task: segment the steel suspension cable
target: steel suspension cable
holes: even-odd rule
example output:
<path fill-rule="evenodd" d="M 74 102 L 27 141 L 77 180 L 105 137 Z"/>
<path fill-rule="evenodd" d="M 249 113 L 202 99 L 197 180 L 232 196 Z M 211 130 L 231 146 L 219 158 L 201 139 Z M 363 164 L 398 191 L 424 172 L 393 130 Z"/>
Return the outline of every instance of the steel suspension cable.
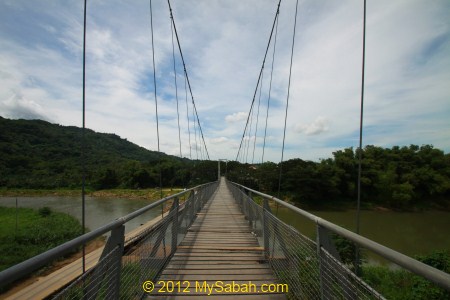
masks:
<path fill-rule="evenodd" d="M 85 124 L 86 108 L 85 94 L 86 70 L 86 20 L 87 4 L 87 0 L 84 0 L 84 5 L 83 38 L 83 57 L 82 94 L 82 129 L 81 152 L 82 174 L 82 235 L 86 234 L 85 233 L 85 194 L 86 172 L 86 159 L 85 155 L 86 149 L 86 141 L 85 134 L 86 128 Z M 83 244 L 82 249 L 82 270 L 84 274 L 86 271 L 86 263 L 85 259 L 86 253 L 85 247 L 87 245 Z"/>
<path fill-rule="evenodd" d="M 203 148 L 201 144 L 200 145 L 199 151 L 200 153 L 200 159 L 203 160 L 204 160 Z M 198 139 L 201 143 L 201 139 L 199 129 L 197 132 L 199 135 Z"/>
<path fill-rule="evenodd" d="M 245 158 L 245 163 L 249 162 L 248 161 L 249 146 L 250 144 L 251 134 L 253 123 L 253 119 L 254 111 L 253 106 L 251 110 L 250 121 L 250 126 L 248 130 L 248 139 L 246 141 Z"/>
<path fill-rule="evenodd" d="M 272 59 L 271 72 L 269 87 L 268 97 L 267 102 L 266 116 L 265 121 L 264 138 L 263 143 L 262 156 L 261 163 L 265 163 L 264 162 L 265 149 L 267 132 L 268 120 L 269 110 L 270 104 L 271 94 L 273 75 L 274 64 L 275 58 L 276 46 L 277 40 L 278 24 L 278 20 L 277 18 L 276 24 L 274 40 L 273 51 Z"/>
<path fill-rule="evenodd" d="M 174 72 L 174 76 L 175 90 L 176 98 L 177 118 L 178 128 L 179 146 L 180 158 L 182 158 L 182 154 L 181 135 L 180 123 L 179 106 L 178 92 L 177 83 L 177 76 L 176 67 L 175 52 L 173 34 L 173 26 L 171 21 L 171 28 L 172 46 L 173 66 Z"/>
<path fill-rule="evenodd" d="M 191 136 L 190 129 L 190 121 L 189 116 L 188 99 L 187 89 L 186 76 L 184 81 L 185 83 L 185 96 L 186 112 L 187 124 L 188 132 L 189 150 L 189 158 L 192 159 L 192 154 L 191 139 L 190 134 Z"/>
<path fill-rule="evenodd" d="M 291 54 L 290 65 L 288 87 L 286 103 L 285 117 L 284 124 L 283 136 L 282 149 L 280 165 L 279 181 L 278 190 L 278 198 L 280 197 L 281 185 L 282 171 L 282 167 L 284 156 L 285 141 L 286 133 L 287 119 L 289 102 L 292 71 L 293 58 L 295 42 L 296 27 L 298 10 L 298 0 L 296 2 L 296 4 L 293 33 L 292 42 Z"/>
<path fill-rule="evenodd" d="M 187 81 L 190 93 L 195 114 L 199 129 L 206 153 L 208 160 L 210 159 L 206 144 L 204 137 L 202 128 L 200 122 L 194 99 L 190 82 L 188 74 L 186 68 L 185 60 L 183 55 L 179 38 L 176 27 L 170 2 L 170 0 L 167 0 L 170 12 L 171 19 L 177 42 L 184 69 L 185 74 Z"/>
<path fill-rule="evenodd" d="M 242 148 L 242 146 L 249 122 L 250 115 L 252 111 L 254 104 L 260 80 L 261 80 L 262 73 L 267 55 L 269 49 L 273 34 L 276 21 L 279 15 L 279 11 L 281 2 L 281 0 L 279 0 L 279 1 L 274 19 L 272 26 L 271 31 L 265 53 L 261 69 L 258 78 L 251 105 L 244 130 L 239 147 L 238 152 L 236 156 L 236 160 L 238 160 L 239 155 Z"/>
<path fill-rule="evenodd" d="M 253 144 L 252 162 L 252 165 L 254 162 L 255 150 L 256 146 L 256 142 L 258 129 L 259 117 L 260 107 L 262 90 L 263 84 L 264 74 L 263 72 L 260 86 L 260 90 L 258 102 L 257 116 L 256 121 L 255 132 Z"/>
<path fill-rule="evenodd" d="M 152 2 L 152 0 L 149 1 L 150 15 L 151 35 L 152 53 L 153 75 L 154 92 L 155 108 L 156 118 L 157 140 L 158 159 L 159 171 L 159 180 L 160 196 L 162 199 L 162 174 L 161 157 L 160 146 L 159 127 L 158 104 L 157 97 L 156 74 L 155 57 L 154 44 L 153 25 Z"/>
<path fill-rule="evenodd" d="M 356 226 L 356 233 L 359 234 L 360 230 L 360 212 L 361 190 L 362 161 L 363 128 L 363 123 L 364 101 L 365 72 L 365 50 L 366 28 L 366 0 L 364 0 L 363 15 L 363 29 L 362 62 L 361 87 L 360 114 L 359 142 L 358 155 L 358 171 L 357 194 L 357 203 Z M 355 273 L 359 276 L 359 248 L 357 245 L 355 253 Z"/>
<path fill-rule="evenodd" d="M 197 133 L 195 118 L 195 115 L 194 108 L 192 105 L 192 114 L 194 122 L 193 121 L 194 125 L 194 132 L 195 144 L 196 158 L 198 161 L 199 157 L 198 154 L 198 150 Z"/>

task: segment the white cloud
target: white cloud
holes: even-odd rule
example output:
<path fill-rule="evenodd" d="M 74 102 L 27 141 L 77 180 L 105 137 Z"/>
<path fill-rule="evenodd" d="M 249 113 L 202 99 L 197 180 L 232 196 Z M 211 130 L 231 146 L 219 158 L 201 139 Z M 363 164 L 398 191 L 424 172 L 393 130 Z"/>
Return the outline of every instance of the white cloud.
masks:
<path fill-rule="evenodd" d="M 225 116 L 225 121 L 231 123 L 242 121 L 247 119 L 248 113 L 242 112 L 238 112 L 230 115 Z"/>
<path fill-rule="evenodd" d="M 0 111 L 4 112 L 4 117 L 11 118 L 34 119 L 39 119 L 48 120 L 47 114 L 44 108 L 39 104 L 31 100 L 29 100 L 19 95 L 15 94 L 5 101 L 0 102 Z"/>
<path fill-rule="evenodd" d="M 295 125 L 295 131 L 298 133 L 304 133 L 307 135 L 317 135 L 328 131 L 329 129 L 329 120 L 324 117 L 319 116 L 312 122 L 308 124 L 300 124 L 300 123 Z"/>
<path fill-rule="evenodd" d="M 225 137 L 217 137 L 219 138 L 215 138 L 211 139 L 211 143 L 216 144 L 222 144 L 229 141 L 229 139 Z"/>
<path fill-rule="evenodd" d="M 424 0 L 380 1 L 368 3 L 365 105 L 365 142 L 387 147 L 396 143 L 411 144 L 431 143 L 449 152 L 450 106 L 448 84 L 450 80 L 450 2 L 438 0 L 432 4 Z M 231 159 L 236 157 L 255 88 L 276 7 L 275 3 L 256 0 L 202 2 L 188 0 L 171 3 L 196 105 L 210 156 Z M 346 0 L 337 2 L 308 0 L 300 3 L 287 125 L 285 158 L 300 157 L 311 160 L 328 156 L 337 148 L 354 146 L 358 136 L 361 75 L 362 3 Z M 0 107 L 2 116 L 15 117 L 37 116 L 66 125 L 81 125 L 81 107 L 82 11 L 81 2 L 16 2 L 0 3 Z M 94 1 L 88 5 L 86 86 L 87 126 L 103 132 L 113 132 L 144 147 L 156 150 L 155 107 L 153 95 L 153 76 L 148 3 L 114 1 Z M 179 155 L 178 131 L 173 73 L 171 33 L 167 2 L 154 2 L 155 54 L 162 151 Z M 286 0 L 281 5 L 267 132 L 265 159 L 279 161 L 282 140 L 295 0 Z M 181 64 L 177 55 L 178 93 L 180 103 L 182 156 L 196 156 L 200 146 L 200 136 L 195 143 L 190 94 L 188 99 L 190 138 L 187 127 L 184 83 Z M 263 76 L 257 139 L 249 138 L 256 145 L 255 157 L 261 157 L 272 57 L 270 47 Z M 256 113 L 252 125 L 252 136 L 255 131 Z M 259 103 L 259 90 L 254 103 Z"/>

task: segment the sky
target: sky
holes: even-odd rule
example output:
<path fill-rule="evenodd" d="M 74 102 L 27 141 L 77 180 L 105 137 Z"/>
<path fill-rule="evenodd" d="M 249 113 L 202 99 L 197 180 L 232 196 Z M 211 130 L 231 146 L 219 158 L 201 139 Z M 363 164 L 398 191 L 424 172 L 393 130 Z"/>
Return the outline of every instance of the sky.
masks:
<path fill-rule="evenodd" d="M 265 161 L 279 162 L 281 158 L 296 0 L 282 0 L 276 37 L 275 55 L 271 41 L 259 89 L 257 83 L 278 2 L 273 0 L 172 0 L 171 4 L 196 107 L 209 156 L 212 160 L 236 158 L 252 101 L 255 95 L 255 105 L 249 126 L 251 134 L 245 137 L 239 160 L 254 163 Z M 189 93 L 186 104 L 185 79 L 179 53 L 175 47 L 175 72 L 174 67 L 170 16 L 167 1 L 157 0 L 152 1 L 155 68 L 153 69 L 149 1 L 89 0 L 87 7 L 86 72 L 86 126 L 98 132 L 113 133 L 150 150 L 157 150 L 155 106 L 153 75 L 155 69 L 160 133 L 160 151 L 180 156 L 177 108 L 178 101 L 182 157 L 205 158 L 192 113 L 192 100 Z M 367 7 L 363 145 L 374 145 L 384 147 L 432 144 L 448 153 L 450 149 L 450 0 L 367 0 Z M 361 92 L 363 1 L 349 0 L 299 0 L 286 129 L 284 159 L 297 158 L 316 161 L 331 157 L 334 151 L 349 147 L 358 147 Z M 83 1 L 21 0 L 0 0 L 0 115 L 5 118 L 41 119 L 63 125 L 82 126 Z M 266 113 L 268 117 L 263 159 L 263 150 Z"/>

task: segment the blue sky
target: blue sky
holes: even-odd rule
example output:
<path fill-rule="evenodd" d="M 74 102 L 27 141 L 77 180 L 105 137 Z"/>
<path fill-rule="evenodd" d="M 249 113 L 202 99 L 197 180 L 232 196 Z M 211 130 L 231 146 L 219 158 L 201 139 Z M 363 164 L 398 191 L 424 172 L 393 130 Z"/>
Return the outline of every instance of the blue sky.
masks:
<path fill-rule="evenodd" d="M 364 143 L 385 147 L 414 144 L 430 144 L 450 152 L 450 2 L 446 0 L 396 0 L 367 0 L 367 13 L 365 123 Z M 172 0 L 172 6 L 203 131 L 211 159 L 235 159 L 239 146 L 278 1 L 243 0 Z M 362 36 L 362 1 L 300 0 L 287 127 L 285 159 L 297 157 L 313 160 L 330 157 L 335 150 L 358 145 Z M 81 126 L 82 74 L 82 43 L 83 1 L 17 0 L 1 0 L 0 5 L 0 115 L 9 118 L 41 118 L 58 124 Z M 148 149 L 156 150 L 155 112 L 153 92 L 149 7 L 149 1 L 88 0 L 86 126 L 99 132 L 114 133 Z M 156 71 L 161 133 L 161 151 L 179 156 L 178 134 L 169 12 L 166 0 L 153 0 Z M 280 160 L 295 0 L 282 0 L 267 132 L 265 159 L 276 162 Z M 189 156 L 189 140 L 182 69 L 177 55 L 177 74 L 183 156 Z M 262 136 L 271 68 L 270 50 L 264 76 L 254 162 L 261 162 Z M 192 109 L 189 104 L 191 144 L 194 149 Z M 253 137 L 250 141 L 249 161 L 253 159 Z M 254 134 L 256 118 L 252 130 Z"/>

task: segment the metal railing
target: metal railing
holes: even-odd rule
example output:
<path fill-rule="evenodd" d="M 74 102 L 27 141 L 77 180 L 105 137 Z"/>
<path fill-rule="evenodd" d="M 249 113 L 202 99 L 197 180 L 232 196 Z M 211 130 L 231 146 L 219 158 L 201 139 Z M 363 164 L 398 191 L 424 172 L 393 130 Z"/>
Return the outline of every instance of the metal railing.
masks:
<path fill-rule="evenodd" d="M 450 275 L 352 232 L 337 225 L 316 216 L 274 197 L 232 182 L 226 181 L 235 199 L 242 210 L 265 252 L 265 256 L 271 266 L 274 273 L 281 282 L 289 284 L 289 298 L 296 299 L 385 299 L 351 271 L 347 265 L 343 264 L 331 238 L 330 233 L 336 234 L 347 239 L 356 244 L 381 256 L 389 261 L 431 281 L 447 290 L 450 290 Z M 316 224 L 316 240 L 314 241 L 299 232 L 276 217 L 271 211 L 268 201 L 272 201 L 308 219 Z M 253 196 L 259 196 L 262 200 L 261 206 L 254 201 Z"/>
<path fill-rule="evenodd" d="M 143 297 L 142 283 L 147 280 L 154 280 L 161 271 L 183 238 L 188 228 L 194 220 L 196 215 L 210 198 L 217 188 L 217 181 L 192 188 L 157 201 L 99 228 L 5 270 L 0 273 L 0 288 L 30 274 L 34 271 L 77 249 L 88 242 L 109 232 L 111 232 L 97 264 L 83 274 L 57 294 L 53 299 L 128 299 Z M 151 227 L 125 241 L 125 224 L 136 217 L 154 208 L 171 202 L 170 211 Z M 181 198 L 186 200 L 180 204 Z"/>

